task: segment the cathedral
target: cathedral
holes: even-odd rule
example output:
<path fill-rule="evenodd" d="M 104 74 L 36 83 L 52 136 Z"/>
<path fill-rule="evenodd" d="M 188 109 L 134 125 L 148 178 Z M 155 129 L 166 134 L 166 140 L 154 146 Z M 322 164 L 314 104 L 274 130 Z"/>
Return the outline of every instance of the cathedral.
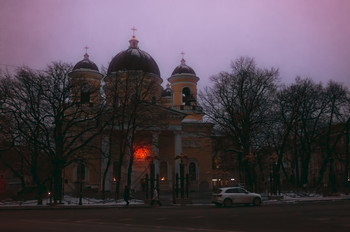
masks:
<path fill-rule="evenodd" d="M 162 192 L 174 192 L 176 188 L 192 192 L 201 191 L 209 191 L 212 187 L 212 141 L 211 137 L 212 125 L 203 121 L 203 115 L 201 107 L 197 103 L 197 83 L 200 79 L 192 68 L 187 65 L 183 57 L 179 65 L 175 67 L 170 77 L 167 78 L 168 83 L 164 89 L 161 84 L 163 83 L 157 63 L 149 54 L 139 48 L 138 41 L 133 35 L 126 50 L 120 52 L 111 60 L 106 74 L 102 74 L 86 52 L 83 60 L 77 62 L 69 76 L 73 87 L 72 93 L 73 97 L 78 99 L 80 103 L 89 105 L 104 104 L 112 106 L 120 103 L 113 101 L 109 92 L 116 87 L 112 87 L 116 77 L 125 77 L 124 81 L 130 80 L 130 72 L 134 75 L 141 75 L 152 83 L 152 90 L 147 99 L 149 103 L 148 109 L 160 116 L 141 131 L 135 139 L 134 159 L 132 165 L 130 189 L 137 192 L 145 191 L 149 188 L 157 187 Z M 64 193 L 73 193 L 78 190 L 99 192 L 103 189 L 108 192 L 116 192 L 116 182 L 120 180 L 120 186 L 124 187 L 127 183 L 129 158 L 124 160 L 120 163 L 118 136 L 110 137 L 110 126 L 96 139 L 95 144 L 102 149 L 100 153 L 92 149 L 84 149 L 85 157 L 89 157 L 82 162 L 69 165 L 64 171 Z M 121 168 L 120 173 L 116 172 L 119 164 Z M 113 133 L 118 134 L 117 126 Z"/>

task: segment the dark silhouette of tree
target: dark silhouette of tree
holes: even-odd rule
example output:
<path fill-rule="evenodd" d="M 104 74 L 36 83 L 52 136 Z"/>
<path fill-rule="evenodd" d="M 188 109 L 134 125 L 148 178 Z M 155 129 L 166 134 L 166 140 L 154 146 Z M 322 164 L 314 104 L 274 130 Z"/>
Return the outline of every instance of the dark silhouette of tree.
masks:
<path fill-rule="evenodd" d="M 295 125 L 295 129 L 294 131 L 296 140 L 294 144 L 299 147 L 295 149 L 298 155 L 296 162 L 300 159 L 300 186 L 304 187 L 308 182 L 311 155 L 314 150 L 315 141 L 316 142 L 326 125 L 326 110 L 327 103 L 322 84 L 316 84 L 310 79 L 306 79 L 296 78 L 296 82 L 294 86 L 296 93 L 299 98 L 300 106 L 298 112 L 298 120 Z M 299 173 L 299 169 L 295 172 Z"/>
<path fill-rule="evenodd" d="M 290 150 L 292 141 L 291 136 L 293 133 L 293 129 L 298 119 L 299 109 L 300 109 L 301 101 L 298 94 L 295 90 L 295 85 L 289 86 L 281 86 L 279 90 L 276 95 L 275 102 L 273 109 L 273 113 L 271 114 L 271 118 L 273 123 L 269 124 L 269 128 L 265 132 L 265 137 L 267 138 L 269 146 L 272 147 L 277 157 L 270 156 L 269 160 L 271 167 L 269 168 L 277 173 L 274 177 L 272 181 L 273 186 L 280 186 L 280 170 L 282 169 L 284 175 L 286 180 L 289 180 L 289 175 L 285 169 L 283 165 L 283 159 L 285 159 L 284 155 L 286 150 Z M 277 158 L 276 163 L 270 163 L 275 159 Z M 272 192 L 276 193 L 276 189 Z"/>
<path fill-rule="evenodd" d="M 88 105 L 81 104 L 72 98 L 72 88 L 68 74 L 72 70 L 70 65 L 58 62 L 50 65 L 43 71 L 34 71 L 28 68 L 20 68 L 9 82 L 9 88 L 11 96 L 2 105 L 6 112 L 5 115 L 11 118 L 16 130 L 18 143 L 28 146 L 28 150 L 30 154 L 29 164 L 33 181 L 38 188 L 39 204 L 46 191 L 46 186 L 49 181 L 53 180 L 53 190 L 54 204 L 62 199 L 62 171 L 66 166 L 83 159 L 81 150 L 102 132 L 103 126 L 101 119 L 103 109 L 103 105 L 96 105 L 92 107 Z M 41 167 L 47 170 L 51 170 L 48 174 L 42 171 Z M 40 173 L 45 173 L 46 175 L 40 177 Z"/>
<path fill-rule="evenodd" d="M 120 155 L 117 158 L 117 169 L 115 198 L 118 199 L 119 197 L 122 169 L 127 160 L 127 177 L 126 184 L 130 187 L 134 159 L 135 143 L 138 134 L 143 130 L 155 125 L 155 117 L 154 104 L 157 102 L 153 102 L 159 92 L 157 80 L 141 71 L 128 71 L 124 72 L 118 72 L 113 75 L 107 76 L 105 88 L 107 109 L 109 113 L 108 125 L 109 131 L 109 151 L 107 156 L 108 160 L 104 174 L 104 180 L 106 177 L 110 163 L 111 165 L 112 154 L 115 152 Z M 115 151 L 111 150 L 118 149 Z"/>
<path fill-rule="evenodd" d="M 329 184 L 333 193 L 337 191 L 337 186 L 335 173 L 334 162 L 336 158 L 335 153 L 337 146 L 342 139 L 344 139 L 347 130 L 349 130 L 349 123 L 345 122 L 349 119 L 348 118 L 345 110 L 349 100 L 348 91 L 341 85 L 332 81 L 330 81 L 325 89 L 325 92 L 327 104 L 326 109 L 326 113 L 328 117 L 328 121 L 325 128 L 325 132 L 322 136 L 320 146 L 325 151 L 326 155 L 322 163 L 319 174 L 318 184 L 321 184 L 328 164 L 329 166 Z"/>
<path fill-rule="evenodd" d="M 231 73 L 223 72 L 210 78 L 214 87 L 206 87 L 204 92 L 200 93 L 201 101 L 201 105 L 207 117 L 223 131 L 231 137 L 233 144 L 237 144 L 236 152 L 239 165 L 240 180 L 243 180 L 243 161 L 252 158 L 251 153 L 254 154 L 259 136 L 263 133 L 261 131 L 269 119 L 273 102 L 272 101 L 275 94 L 278 76 L 278 70 L 273 68 L 269 69 L 261 69 L 256 66 L 253 58 L 245 57 L 241 57 L 233 62 L 231 66 L 232 70 Z M 253 181 L 253 179 L 247 179 L 246 182 L 250 187 Z"/>

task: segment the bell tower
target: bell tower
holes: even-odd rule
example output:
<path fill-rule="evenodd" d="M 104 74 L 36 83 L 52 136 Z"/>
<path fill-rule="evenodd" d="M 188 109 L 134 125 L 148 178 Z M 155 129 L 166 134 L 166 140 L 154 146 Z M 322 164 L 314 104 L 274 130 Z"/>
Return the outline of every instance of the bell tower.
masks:
<path fill-rule="evenodd" d="M 100 86 L 101 80 L 103 76 L 99 71 L 95 63 L 90 60 L 87 51 L 88 47 L 83 48 L 86 50 L 84 55 L 84 59 L 78 62 L 74 67 L 72 71 L 68 74 L 71 79 L 72 89 L 72 97 L 75 102 L 82 104 L 86 104 L 91 106 L 95 104 L 100 104 L 101 102 Z"/>
<path fill-rule="evenodd" d="M 173 95 L 173 104 L 172 108 L 183 112 L 189 115 L 185 118 L 191 118 L 201 120 L 202 118 L 202 112 L 201 108 L 197 104 L 197 83 L 199 79 L 196 75 L 195 71 L 189 66 L 185 63 L 184 54 L 182 51 L 181 56 L 182 54 L 181 64 L 175 68 L 168 80 L 170 84 Z"/>

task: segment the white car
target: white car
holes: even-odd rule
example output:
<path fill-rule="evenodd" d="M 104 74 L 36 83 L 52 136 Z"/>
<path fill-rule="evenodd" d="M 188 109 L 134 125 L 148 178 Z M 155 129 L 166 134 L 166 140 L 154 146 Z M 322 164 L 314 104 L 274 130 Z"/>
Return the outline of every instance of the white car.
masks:
<path fill-rule="evenodd" d="M 260 206 L 262 201 L 261 195 L 256 193 L 251 193 L 244 189 L 240 187 L 226 187 L 224 188 L 220 188 L 214 191 L 212 195 L 212 202 L 218 206 L 219 207 L 223 206 L 225 207 L 229 207 L 233 205 L 234 204 L 251 204 L 256 206 Z"/>

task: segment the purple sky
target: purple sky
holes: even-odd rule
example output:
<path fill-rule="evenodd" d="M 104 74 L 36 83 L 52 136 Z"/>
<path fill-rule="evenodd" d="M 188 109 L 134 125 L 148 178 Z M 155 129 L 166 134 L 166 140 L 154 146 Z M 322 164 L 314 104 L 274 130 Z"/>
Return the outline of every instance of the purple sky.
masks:
<path fill-rule="evenodd" d="M 17 66 L 26 65 L 40 70 L 52 61 L 64 61 L 74 64 L 83 58 L 84 51 L 83 47 L 87 45 L 90 58 L 99 68 L 103 65 L 107 67 L 110 60 L 119 52 L 128 48 L 128 42 L 132 35 L 131 29 L 134 25 L 137 29 L 135 34 L 141 49 L 151 54 L 159 66 L 164 83 L 176 66 L 180 64 L 181 52 L 185 52 L 186 63 L 193 68 L 200 79 L 199 87 L 209 85 L 209 77 L 222 71 L 229 71 L 231 61 L 241 56 L 255 57 L 258 67 L 279 67 L 282 82 L 287 83 L 294 81 L 296 76 L 308 77 L 325 83 L 329 80 L 335 80 L 350 87 L 350 0 L 344 0 L 175 0 L 57 0 L 0 0 L 0 68 L 5 69 L 4 64 Z"/>

